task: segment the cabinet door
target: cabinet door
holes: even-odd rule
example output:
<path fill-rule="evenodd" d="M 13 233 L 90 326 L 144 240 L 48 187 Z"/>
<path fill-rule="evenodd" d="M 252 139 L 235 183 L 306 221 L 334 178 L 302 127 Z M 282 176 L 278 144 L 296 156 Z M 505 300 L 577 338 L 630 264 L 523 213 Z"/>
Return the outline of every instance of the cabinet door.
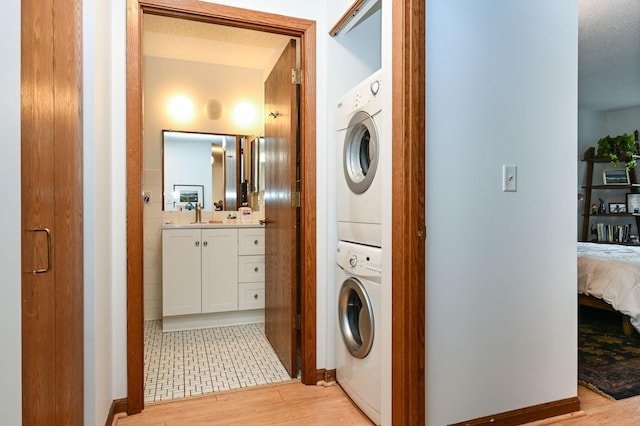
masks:
<path fill-rule="evenodd" d="M 163 316 L 191 314 L 201 312 L 201 229 L 172 229 L 163 231 L 163 246 L 162 253 L 163 265 L 162 294 Z"/>
<path fill-rule="evenodd" d="M 238 229 L 202 229 L 202 312 L 207 313 L 231 311 L 237 310 L 238 306 Z"/>

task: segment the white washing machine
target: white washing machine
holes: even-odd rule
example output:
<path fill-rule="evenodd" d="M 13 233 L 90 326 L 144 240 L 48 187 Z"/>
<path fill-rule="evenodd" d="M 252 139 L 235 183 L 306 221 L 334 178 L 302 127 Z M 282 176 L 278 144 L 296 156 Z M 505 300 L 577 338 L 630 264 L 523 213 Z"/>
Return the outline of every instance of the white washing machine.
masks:
<path fill-rule="evenodd" d="M 380 77 L 382 72 L 378 71 L 341 97 L 337 110 L 337 154 L 338 158 L 337 185 L 337 210 L 338 236 L 340 240 L 381 247 L 381 212 L 382 208 L 380 164 L 382 160 L 379 154 L 382 100 L 381 95 L 382 85 Z"/>
<path fill-rule="evenodd" d="M 381 346 L 379 330 L 379 316 L 381 302 L 382 249 L 374 247 L 339 241 L 336 256 L 336 269 L 338 324 L 336 347 L 336 378 L 338 383 L 360 409 L 376 424 L 380 424 L 381 398 Z"/>

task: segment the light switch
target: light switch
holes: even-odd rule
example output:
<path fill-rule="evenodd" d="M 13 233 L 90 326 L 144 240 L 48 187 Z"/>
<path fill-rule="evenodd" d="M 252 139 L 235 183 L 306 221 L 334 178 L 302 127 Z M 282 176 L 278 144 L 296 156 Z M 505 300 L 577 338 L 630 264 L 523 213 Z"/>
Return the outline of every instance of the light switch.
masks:
<path fill-rule="evenodd" d="M 516 165 L 502 164 L 503 176 L 503 181 L 502 188 L 503 192 L 517 192 L 517 169 Z"/>
<path fill-rule="evenodd" d="M 151 192 L 149 191 L 145 191 L 147 192 L 143 192 L 143 200 L 145 204 L 149 204 L 151 201 Z"/>

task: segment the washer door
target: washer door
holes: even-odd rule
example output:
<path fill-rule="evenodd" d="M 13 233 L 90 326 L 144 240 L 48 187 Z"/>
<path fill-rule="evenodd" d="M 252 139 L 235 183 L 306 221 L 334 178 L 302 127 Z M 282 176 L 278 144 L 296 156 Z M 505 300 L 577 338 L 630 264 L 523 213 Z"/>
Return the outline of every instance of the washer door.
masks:
<path fill-rule="evenodd" d="M 348 278 L 342 284 L 339 291 L 338 302 L 338 320 L 343 340 L 347 348 L 351 355 L 357 358 L 363 358 L 367 356 L 372 346 L 374 338 L 374 316 L 372 306 L 369 297 L 360 281 L 355 278 Z"/>
<path fill-rule="evenodd" d="M 372 117 L 364 111 L 358 111 L 351 119 L 346 133 L 343 151 L 343 170 L 347 184 L 351 191 L 357 194 L 362 194 L 367 190 L 373 181 L 377 169 L 379 150 L 378 136 L 375 124 Z"/>

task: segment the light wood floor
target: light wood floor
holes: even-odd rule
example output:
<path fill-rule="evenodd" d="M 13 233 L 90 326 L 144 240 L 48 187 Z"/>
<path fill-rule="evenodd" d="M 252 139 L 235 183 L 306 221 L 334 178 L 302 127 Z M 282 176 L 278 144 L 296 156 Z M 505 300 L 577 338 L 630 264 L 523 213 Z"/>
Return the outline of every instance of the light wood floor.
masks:
<path fill-rule="evenodd" d="M 183 399 L 167 402 L 147 404 L 143 413 L 129 417 L 115 417 L 113 424 L 119 426 L 244 425 L 357 425 L 369 426 L 372 424 L 351 402 L 338 386 L 304 386 L 298 380 L 284 383 Z M 579 385 L 578 390 L 582 411 L 528 424 L 530 426 L 554 425 L 559 426 L 636 426 L 640 424 L 640 396 L 617 401 L 610 400 Z"/>
<path fill-rule="evenodd" d="M 372 426 L 370 422 L 352 403 L 337 385 L 319 386 L 306 386 L 297 381 L 292 381 L 279 384 L 265 385 L 241 390 L 188 398 L 166 402 L 146 404 L 144 411 L 140 414 L 129 417 L 115 417 L 113 426 L 166 426 L 243 425 L 355 425 Z"/>
<path fill-rule="evenodd" d="M 582 386 L 578 386 L 578 394 L 581 404 L 581 411 L 579 412 L 527 424 L 531 426 L 553 425 L 560 426 L 632 426 L 640 425 L 640 396 L 625 399 L 617 401 L 611 400 L 600 395 Z"/>

